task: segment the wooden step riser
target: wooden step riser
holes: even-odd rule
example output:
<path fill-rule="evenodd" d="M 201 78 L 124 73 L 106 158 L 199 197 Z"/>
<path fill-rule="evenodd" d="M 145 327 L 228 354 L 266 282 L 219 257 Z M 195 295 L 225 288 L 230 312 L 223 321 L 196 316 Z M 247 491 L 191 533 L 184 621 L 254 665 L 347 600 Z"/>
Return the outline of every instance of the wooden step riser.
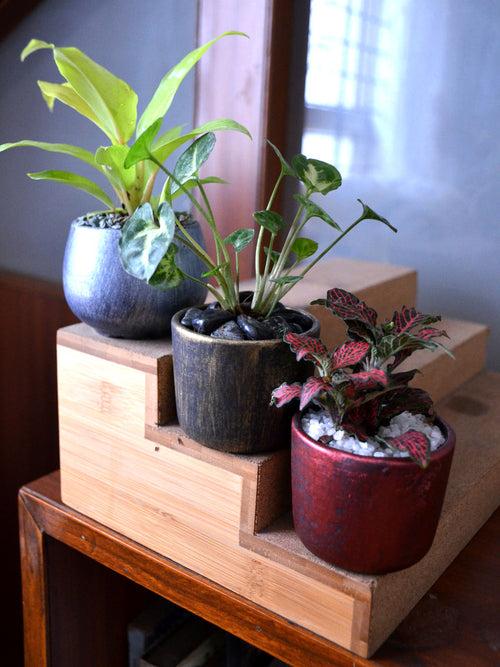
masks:
<path fill-rule="evenodd" d="M 289 503 L 289 457 L 287 451 L 254 457 L 236 456 L 215 452 L 189 440 L 178 427 L 157 427 L 153 422 L 162 390 L 157 379 L 168 373 L 169 354 L 162 354 L 161 344 L 112 341 L 91 335 L 82 324 L 59 333 L 58 360 L 62 497 L 65 503 L 135 540 L 328 639 L 364 656 L 371 654 L 415 602 L 415 596 L 423 593 L 496 506 L 500 492 L 500 456 L 497 431 L 499 425 L 492 392 L 481 408 L 479 417 L 488 421 L 486 456 L 469 465 L 477 444 L 466 430 L 483 424 L 467 417 L 473 391 L 479 396 L 484 385 L 476 385 L 442 405 L 443 416 L 459 426 L 459 447 L 464 447 L 451 481 L 438 546 L 433 557 L 400 575 L 407 578 L 414 571 L 407 595 L 403 595 L 397 574 L 379 578 L 360 577 L 332 568 L 311 556 L 289 530 L 259 533 L 287 510 Z M 459 514 L 473 510 L 473 515 L 460 520 Z"/>

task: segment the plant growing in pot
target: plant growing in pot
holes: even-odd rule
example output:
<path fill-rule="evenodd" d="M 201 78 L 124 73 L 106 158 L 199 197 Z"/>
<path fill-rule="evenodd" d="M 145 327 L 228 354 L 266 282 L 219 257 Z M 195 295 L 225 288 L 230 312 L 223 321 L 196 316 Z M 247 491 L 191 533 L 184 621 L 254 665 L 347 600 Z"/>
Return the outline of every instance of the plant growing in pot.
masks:
<path fill-rule="evenodd" d="M 292 420 L 292 501 L 295 530 L 307 548 L 322 559 L 346 569 L 367 574 L 382 574 L 408 567 L 422 558 L 430 548 L 435 534 L 443 502 L 455 444 L 455 436 L 451 427 L 434 414 L 432 398 L 423 390 L 408 386 L 418 370 L 397 370 L 415 350 L 444 348 L 436 339 L 446 335 L 445 331 L 431 326 L 441 317 L 423 314 L 405 306 L 388 321 L 378 324 L 376 312 L 349 292 L 337 288 L 329 291 L 326 300 L 318 300 L 345 321 L 349 340 L 329 352 L 319 339 L 289 332 L 283 337 L 298 359 L 313 363 L 316 371 L 303 383 L 283 384 L 273 391 L 271 402 L 280 408 L 299 398 L 299 411 Z"/>
<path fill-rule="evenodd" d="M 224 36 L 244 33 L 227 32 L 189 53 L 165 74 L 141 116 L 137 117 L 137 95 L 129 85 L 92 60 L 80 50 L 72 47 L 59 47 L 40 40 L 31 40 L 20 56 L 22 60 L 39 49 L 50 49 L 58 70 L 64 79 L 61 83 L 38 81 L 42 95 L 51 111 L 56 100 L 70 107 L 95 124 L 106 136 L 110 144 L 99 146 L 94 153 L 75 145 L 26 140 L 0 145 L 0 152 L 15 147 L 35 147 L 46 151 L 68 155 L 88 165 L 107 181 L 114 194 L 114 200 L 96 183 L 85 176 L 66 171 L 50 170 L 27 174 L 31 179 L 56 181 L 85 191 L 104 205 L 104 210 L 86 214 L 72 223 L 66 247 L 63 272 L 63 285 L 68 305 L 78 317 L 106 335 L 130 338 L 160 337 L 168 334 L 171 317 L 179 308 L 204 301 L 207 287 L 200 281 L 171 286 L 148 274 L 140 282 L 123 270 L 118 247 L 124 223 L 141 207 L 141 218 L 147 216 L 150 226 L 163 227 L 161 199 L 152 192 L 162 163 L 182 145 L 209 131 L 234 130 L 249 134 L 243 126 L 229 119 L 217 119 L 183 134 L 182 126 L 173 127 L 159 135 L 151 148 L 155 161 L 141 159 L 131 164 L 125 163 L 132 149 L 128 144 L 134 134 L 139 137 L 147 132 L 152 124 L 159 128 L 183 79 L 208 49 Z M 188 247 L 181 246 L 177 258 L 178 266 L 199 279 L 204 266 Z M 197 246 L 205 247 L 199 224 L 188 214 L 178 214 Z M 172 191 L 169 200 L 170 206 L 181 191 Z M 207 178 L 203 182 L 220 182 L 215 178 Z"/>
<path fill-rule="evenodd" d="M 332 247 L 360 223 L 368 219 L 380 221 L 393 229 L 387 221 L 363 203 L 360 217 L 344 230 L 310 198 L 314 193 L 325 195 L 341 186 L 341 177 L 335 166 L 297 154 L 289 164 L 274 146 L 281 165 L 280 173 L 265 210 L 254 213 L 255 226 L 238 229 L 224 239 L 220 233 L 198 172 L 214 147 L 216 137 L 209 133 L 195 140 L 180 159 L 173 173 L 161 166 L 168 176 L 167 189 L 181 186 L 185 165 L 189 166 L 191 180 L 201 196 L 198 201 L 192 191 L 186 191 L 194 207 L 207 222 L 214 240 L 215 257 L 198 252 L 207 269 L 204 275 L 213 281 L 208 287 L 215 301 L 205 306 L 180 311 L 172 320 L 172 338 L 177 412 L 180 425 L 188 436 L 209 447 L 233 453 L 252 453 L 280 448 L 288 443 L 287 415 L 278 413 L 268 405 L 268 396 L 280 378 L 285 377 L 289 382 L 300 381 L 309 370 L 291 358 L 282 340 L 283 332 L 290 331 L 318 336 L 319 324 L 309 313 L 286 308 L 280 301 Z M 148 238 L 140 221 L 134 226 L 131 220 L 126 231 L 127 238 L 136 239 L 136 248 L 132 259 L 123 252 L 124 265 L 138 276 L 143 271 L 144 247 L 157 247 L 164 271 L 173 278 L 186 276 L 176 266 L 172 246 L 191 242 L 181 224 L 170 211 L 171 240 Z M 275 248 L 276 238 L 286 227 L 285 219 L 272 208 L 284 176 L 296 178 L 304 187 L 304 193 L 297 195 L 297 212 L 286 233 L 281 251 Z M 239 254 L 251 247 L 255 235 L 255 291 L 239 293 Z M 314 217 L 322 219 L 337 234 L 320 253 L 317 242 L 300 235 L 307 221 Z M 154 160 L 151 149 L 157 129 L 153 127 L 149 136 L 144 137 L 131 149 L 139 160 L 148 155 Z M 261 250 L 265 251 L 265 261 L 261 263 Z"/>

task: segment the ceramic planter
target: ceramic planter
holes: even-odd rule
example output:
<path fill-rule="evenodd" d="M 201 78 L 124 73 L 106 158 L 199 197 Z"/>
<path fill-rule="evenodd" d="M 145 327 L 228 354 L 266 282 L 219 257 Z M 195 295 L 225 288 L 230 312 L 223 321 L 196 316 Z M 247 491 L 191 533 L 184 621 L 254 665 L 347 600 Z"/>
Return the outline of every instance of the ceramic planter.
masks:
<path fill-rule="evenodd" d="M 429 466 L 424 470 L 411 460 L 364 457 L 327 447 L 310 438 L 301 430 L 298 414 L 292 420 L 292 499 L 295 530 L 306 547 L 325 561 L 351 571 L 368 574 L 383 574 L 409 567 L 420 560 L 431 547 L 440 515 L 447 484 L 455 443 L 455 434 L 447 424 L 438 420 L 446 439 L 444 444 L 432 454 Z"/>
<path fill-rule="evenodd" d="M 184 311 L 176 314 L 172 320 L 172 341 L 176 405 L 179 424 L 189 437 L 211 448 L 232 453 L 257 453 L 289 446 L 289 435 L 290 411 L 270 406 L 271 391 L 283 382 L 304 381 L 311 372 L 310 364 L 296 361 L 288 346 L 280 340 L 246 341 L 235 341 L 219 339 L 197 333 L 180 324 Z M 309 335 L 319 336 L 319 323 L 312 315 L 303 312 L 312 319 Z"/>
<path fill-rule="evenodd" d="M 170 322 L 173 314 L 181 308 L 204 302 L 207 290 L 192 281 L 185 280 L 176 288 L 169 290 L 156 289 L 128 274 L 123 268 L 120 260 L 118 246 L 121 230 L 77 225 L 72 222 L 65 250 L 63 269 L 63 284 L 65 296 L 69 306 L 76 316 L 102 334 L 113 337 L 140 339 L 164 337 L 170 333 Z M 206 269 L 198 258 L 180 244 L 176 258 L 177 264 L 190 275 L 199 276 Z M 188 224 L 190 234 L 204 246 L 202 234 L 198 223 L 193 221 Z"/>

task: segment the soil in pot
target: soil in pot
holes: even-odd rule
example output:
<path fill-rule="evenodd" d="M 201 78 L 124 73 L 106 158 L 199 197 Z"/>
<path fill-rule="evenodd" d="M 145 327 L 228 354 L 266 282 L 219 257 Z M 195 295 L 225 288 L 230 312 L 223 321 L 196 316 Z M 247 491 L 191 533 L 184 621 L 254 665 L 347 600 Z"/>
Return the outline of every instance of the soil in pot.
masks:
<path fill-rule="evenodd" d="M 177 412 L 180 425 L 189 437 L 211 448 L 232 453 L 249 454 L 269 451 L 289 446 L 290 410 L 279 410 L 270 404 L 272 390 L 283 382 L 303 382 L 311 373 L 310 364 L 297 362 L 282 338 L 283 332 L 290 329 L 319 336 L 319 322 L 306 311 L 288 309 L 280 304 L 273 314 L 274 323 L 254 317 L 249 308 L 236 315 L 222 311 L 215 303 L 204 308 L 186 310 L 175 315 L 172 322 L 173 361 Z M 241 304 L 249 303 L 252 294 L 242 293 Z"/>
<path fill-rule="evenodd" d="M 103 335 L 122 338 L 141 339 L 165 337 L 169 335 L 171 318 L 175 312 L 184 307 L 203 302 L 207 291 L 200 285 L 186 279 L 176 288 L 169 290 L 156 289 L 128 274 L 122 267 L 118 244 L 126 215 L 120 212 L 104 212 L 83 216 L 72 223 L 65 251 L 63 271 L 63 287 L 68 304 L 75 315 Z M 183 246 L 178 249 L 176 261 L 181 268 L 191 275 L 200 276 L 204 270 L 204 264 L 191 252 Z M 200 244 L 204 245 L 201 230 L 197 222 L 188 220 L 189 231 Z"/>
<path fill-rule="evenodd" d="M 454 450 L 455 436 L 451 428 L 439 419 L 434 425 L 443 436 L 444 442 L 434 448 L 427 469 L 422 469 L 414 461 L 403 457 L 367 455 L 339 448 L 335 440 L 333 446 L 328 446 L 309 437 L 302 428 L 298 414 L 292 422 L 292 501 L 295 530 L 306 547 L 313 553 L 331 564 L 356 572 L 367 574 L 384 574 L 411 566 L 420 560 L 431 547 L 441 512 Z"/>

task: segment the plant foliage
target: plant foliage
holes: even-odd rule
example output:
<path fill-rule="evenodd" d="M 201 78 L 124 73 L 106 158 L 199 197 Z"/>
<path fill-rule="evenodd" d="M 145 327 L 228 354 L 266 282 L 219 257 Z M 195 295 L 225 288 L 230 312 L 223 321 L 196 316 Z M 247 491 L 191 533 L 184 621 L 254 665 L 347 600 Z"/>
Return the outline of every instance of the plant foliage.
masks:
<path fill-rule="evenodd" d="M 64 81 L 57 83 L 38 81 L 39 89 L 51 112 L 56 101 L 70 107 L 96 125 L 111 143 L 98 147 L 94 153 L 80 147 L 67 144 L 25 140 L 0 145 L 0 152 L 16 147 L 34 147 L 45 151 L 66 154 L 89 165 L 108 181 L 116 197 L 116 206 L 124 209 L 131 215 L 143 204 L 153 202 L 153 188 L 162 163 L 181 146 L 206 133 L 222 130 L 234 130 L 249 135 L 248 130 L 235 121 L 228 119 L 216 119 L 183 134 L 181 125 L 159 134 L 162 123 L 184 78 L 211 46 L 226 36 L 244 34 L 233 31 L 224 33 L 189 53 L 165 74 L 139 119 L 137 115 L 138 96 L 128 84 L 94 61 L 79 49 L 72 47 L 61 47 L 33 38 L 20 55 L 22 60 L 39 50 L 50 50 L 56 66 Z M 27 175 L 32 179 L 57 181 L 83 190 L 97 199 L 108 209 L 114 208 L 113 201 L 103 189 L 88 178 L 68 172 L 48 170 Z M 195 165 L 180 164 L 178 180 L 189 187 L 195 187 L 185 179 L 190 168 L 195 173 Z M 170 201 L 175 198 L 177 186 L 169 184 Z M 219 178 L 208 182 L 220 182 Z M 154 157 L 154 162 L 150 158 L 150 152 Z"/>
<path fill-rule="evenodd" d="M 313 402 L 331 411 L 333 421 L 348 432 L 361 438 L 375 437 L 389 447 L 407 452 L 421 467 L 427 467 L 430 457 L 430 443 L 424 434 L 412 430 L 396 438 L 381 439 L 376 435 L 378 428 L 403 411 L 433 417 L 433 402 L 424 390 L 408 386 L 418 370 L 396 371 L 402 362 L 418 349 L 436 350 L 441 348 L 450 354 L 446 348 L 435 339 L 446 335 L 446 331 L 434 329 L 428 334 L 429 324 L 439 321 L 441 316 L 426 315 L 406 306 L 395 312 L 390 320 L 377 324 L 377 312 L 352 294 L 340 288 L 333 288 L 327 294 L 327 298 L 316 302 L 324 305 L 345 322 L 349 340 L 329 352 L 321 341 L 302 334 L 286 333 L 284 339 L 299 360 L 304 359 L 314 364 L 316 374 L 308 379 L 303 385 L 296 383 L 289 385 L 285 383 L 273 391 L 271 402 L 279 407 L 299 398 L 301 411 Z"/>

